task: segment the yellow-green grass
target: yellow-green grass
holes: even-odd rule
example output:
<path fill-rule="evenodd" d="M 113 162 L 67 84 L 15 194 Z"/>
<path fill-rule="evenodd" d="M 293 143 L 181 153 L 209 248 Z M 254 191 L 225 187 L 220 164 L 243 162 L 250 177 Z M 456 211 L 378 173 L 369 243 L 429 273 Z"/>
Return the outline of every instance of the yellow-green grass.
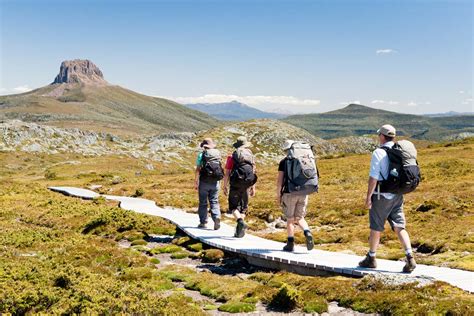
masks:
<path fill-rule="evenodd" d="M 474 270 L 474 217 L 472 197 L 474 193 L 474 145 L 472 140 L 467 142 L 444 144 L 448 147 L 423 148 L 419 153 L 419 160 L 423 178 L 422 183 L 416 191 L 405 196 L 405 210 L 408 230 L 413 244 L 425 253 L 418 253 L 418 262 L 443 265 L 470 270 Z M 198 208 L 197 194 L 193 187 L 192 157 L 180 165 L 153 163 L 156 169 L 151 171 L 145 169 L 146 161 L 114 156 L 89 158 L 71 155 L 36 155 L 20 153 L 4 153 L 0 155 L 5 164 L 1 176 L 8 177 L 15 183 L 35 182 L 44 187 L 48 185 L 65 185 L 86 186 L 90 184 L 104 185 L 99 191 L 103 193 L 133 196 L 139 188 L 143 197 L 154 200 L 161 206 L 167 205 L 192 210 Z M 319 193 L 311 196 L 306 217 L 314 233 L 317 248 L 338 251 L 350 251 L 362 255 L 367 251 L 368 213 L 363 204 L 365 196 L 370 155 L 353 155 L 339 158 L 320 160 L 318 164 L 321 176 Z M 268 214 L 281 215 L 281 210 L 275 201 L 276 166 L 259 166 L 259 178 L 256 197 L 250 200 L 249 222 L 253 233 L 277 240 L 285 241 L 285 229 L 270 233 L 259 232 L 266 227 L 265 220 Z M 387 225 L 378 254 L 381 258 L 398 259 L 404 257 L 397 239 Z M 222 193 L 220 199 L 222 209 L 227 210 L 227 201 Z M 113 176 L 119 176 L 122 180 L 114 185 Z M 302 243 L 303 236 L 298 232 L 296 240 Z M 81 164 L 64 164 L 68 161 L 77 161 Z M 423 210 L 430 209 L 424 212 L 417 211 L 420 206 Z M 52 173 L 55 177 L 44 178 Z"/>
<path fill-rule="evenodd" d="M 0 269 L 0 311 L 17 312 L 91 312 L 155 313 L 166 309 L 169 314 L 200 313 L 202 309 L 180 294 L 165 295 L 165 291 L 175 286 L 154 269 L 154 263 L 140 252 L 117 247 L 116 240 L 127 239 L 139 244 L 149 234 L 174 234 L 175 228 L 159 218 L 124 211 L 104 199 L 89 201 L 65 197 L 45 189 L 50 185 L 87 186 L 91 184 L 101 184 L 100 192 L 133 196 L 141 187 L 144 198 L 153 199 L 160 205 L 170 205 L 190 210 L 197 208 L 197 195 L 192 186 L 192 158 L 178 166 L 154 163 L 155 170 L 149 171 L 144 166 L 150 162 L 122 157 L 84 157 L 76 155 L 52 155 L 17 153 L 0 153 L 0 254 L 2 258 Z M 433 254 L 418 254 L 418 261 L 474 270 L 473 247 L 473 141 L 420 149 L 419 159 L 424 179 L 418 191 L 406 196 L 406 211 L 409 231 L 414 244 L 433 250 Z M 382 288 L 372 285 L 364 287 L 356 280 L 345 278 L 312 278 L 283 274 L 281 282 L 270 286 L 263 276 L 248 283 L 257 287 L 256 293 L 269 293 L 266 297 L 242 292 L 216 295 L 223 297 L 234 308 L 232 297 L 242 297 L 245 303 L 252 304 L 259 300 L 269 304 L 284 282 L 302 293 L 298 308 L 308 310 L 323 308 L 322 302 L 336 300 L 342 305 L 367 312 L 403 313 L 408 308 L 423 311 L 464 313 L 469 308 L 472 313 L 472 296 L 440 283 L 422 290 L 413 288 Z M 365 253 L 368 230 L 367 212 L 363 206 L 370 155 L 354 155 L 320 161 L 321 183 L 320 193 L 311 197 L 307 218 L 312 227 L 318 248 L 339 251 L 346 250 L 361 254 Z M 280 215 L 281 211 L 275 202 L 276 166 L 259 167 L 260 178 L 257 188 L 257 196 L 250 201 L 249 221 L 254 233 L 278 240 L 285 240 L 285 231 L 263 234 L 259 230 L 266 227 L 264 221 L 268 214 Z M 396 259 L 404 256 L 394 234 L 386 231 L 378 254 L 382 257 Z M 421 213 L 415 210 L 422 204 L 431 209 Z M 222 276 L 212 275 L 212 279 L 227 281 Z M 226 208 L 225 196 L 221 196 L 221 205 Z M 113 181 L 115 175 L 121 177 L 122 181 Z M 318 296 L 305 297 L 310 291 Z M 374 297 L 378 298 L 376 304 L 369 301 Z M 301 243 L 302 237 L 299 233 L 297 240 Z"/>

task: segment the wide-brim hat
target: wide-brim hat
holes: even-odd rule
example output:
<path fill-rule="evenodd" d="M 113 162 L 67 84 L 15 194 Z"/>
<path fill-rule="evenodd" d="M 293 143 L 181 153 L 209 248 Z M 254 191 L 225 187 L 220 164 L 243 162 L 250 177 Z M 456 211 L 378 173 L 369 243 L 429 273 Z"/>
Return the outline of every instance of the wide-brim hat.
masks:
<path fill-rule="evenodd" d="M 287 150 L 291 148 L 291 147 L 295 141 L 293 140 L 285 140 L 285 142 L 281 145 L 281 149 L 283 150 Z"/>
<path fill-rule="evenodd" d="M 216 147 L 216 145 L 212 139 L 210 138 L 206 138 L 200 143 L 200 147 L 203 148 L 212 149 Z"/>
<path fill-rule="evenodd" d="M 245 136 L 242 136 L 238 137 L 236 142 L 233 145 L 234 148 L 247 147 L 251 147 L 252 145 L 252 143 L 248 142 L 246 137 Z"/>

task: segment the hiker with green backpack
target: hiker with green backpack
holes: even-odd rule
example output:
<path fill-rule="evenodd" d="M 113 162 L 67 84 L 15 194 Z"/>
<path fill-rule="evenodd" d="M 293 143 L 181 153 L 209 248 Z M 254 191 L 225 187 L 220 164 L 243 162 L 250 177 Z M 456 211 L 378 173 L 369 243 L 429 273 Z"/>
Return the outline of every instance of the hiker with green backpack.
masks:
<path fill-rule="evenodd" d="M 305 236 L 307 249 L 312 250 L 314 246 L 313 236 L 305 219 L 307 203 L 309 195 L 318 191 L 318 173 L 312 148 L 308 143 L 286 140 L 282 146 L 282 150 L 286 153 L 286 157 L 280 161 L 278 169 L 278 176 L 276 188 L 277 203 L 282 207 L 287 221 L 287 232 L 288 234 L 287 243 L 283 248 L 284 251 L 294 252 L 294 234 L 296 225 L 300 227 L 303 231 Z"/>
<path fill-rule="evenodd" d="M 223 188 L 225 196 L 228 195 L 229 210 L 234 216 L 237 221 L 234 237 L 240 238 L 244 237 L 247 226 L 244 220 L 248 207 L 249 196 L 255 196 L 255 184 L 257 180 L 255 161 L 252 151 L 248 148 L 253 145 L 243 136 L 240 136 L 232 146 L 236 149 L 232 154 L 228 156 L 225 168 L 224 186 Z"/>
<path fill-rule="evenodd" d="M 194 188 L 198 191 L 199 201 L 198 213 L 200 222 L 197 228 L 206 228 L 208 220 L 208 202 L 210 205 L 211 217 L 214 223 L 214 230 L 218 230 L 220 227 L 220 219 L 221 215 L 219 201 L 219 182 L 223 179 L 224 175 L 223 169 L 221 163 L 221 155 L 215 144 L 211 138 L 206 138 L 201 142 L 200 147 L 202 150 L 198 155 L 196 162 L 195 177 L 195 181 Z"/>
<path fill-rule="evenodd" d="M 369 243 L 370 249 L 365 258 L 358 265 L 364 268 L 377 268 L 376 252 L 386 220 L 388 221 L 392 229 L 397 235 L 406 255 L 406 263 L 402 271 L 410 274 L 416 267 L 416 263 L 411 246 L 410 238 L 406 228 L 406 220 L 403 210 L 404 194 L 414 191 L 420 182 L 420 172 L 417 161 L 417 152 L 415 146 L 410 142 L 406 140 L 394 142 L 396 131 L 394 127 L 388 124 L 383 126 L 377 131 L 380 145 L 372 154 L 365 206 L 370 209 L 369 213 L 370 231 Z"/>

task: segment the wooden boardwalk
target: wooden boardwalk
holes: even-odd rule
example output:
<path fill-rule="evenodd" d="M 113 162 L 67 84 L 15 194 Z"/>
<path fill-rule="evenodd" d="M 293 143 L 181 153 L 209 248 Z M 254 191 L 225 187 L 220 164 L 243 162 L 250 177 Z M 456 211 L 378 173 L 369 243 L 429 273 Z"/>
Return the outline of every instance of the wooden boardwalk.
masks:
<path fill-rule="evenodd" d="M 146 199 L 107 195 L 103 195 L 106 199 L 118 201 L 121 208 L 128 210 L 160 217 L 168 220 L 180 228 L 191 237 L 213 247 L 243 255 L 253 264 L 265 267 L 292 271 L 298 273 L 310 275 L 318 275 L 327 272 L 353 276 L 361 276 L 372 273 L 402 274 L 401 272 L 404 262 L 378 259 L 378 269 L 364 269 L 357 266 L 362 257 L 355 255 L 313 249 L 309 251 L 305 248 L 296 246 L 294 253 L 282 252 L 283 243 L 262 238 L 249 234 L 240 239 L 233 237 L 234 228 L 222 222 L 220 230 L 216 231 L 209 229 L 197 229 L 198 215 L 171 208 L 163 208 L 156 206 L 155 202 Z M 474 292 L 474 272 L 435 266 L 419 264 L 411 276 L 416 277 L 427 277 L 446 282 L 472 293 Z M 71 187 L 50 187 L 49 189 L 66 195 L 88 199 L 92 199 L 101 195 L 89 190 Z"/>

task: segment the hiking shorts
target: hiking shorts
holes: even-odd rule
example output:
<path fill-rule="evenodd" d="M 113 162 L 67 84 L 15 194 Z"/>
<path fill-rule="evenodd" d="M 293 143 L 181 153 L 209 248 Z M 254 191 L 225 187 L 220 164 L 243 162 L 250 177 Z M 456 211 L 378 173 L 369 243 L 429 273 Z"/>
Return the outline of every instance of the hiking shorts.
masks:
<path fill-rule="evenodd" d="M 372 201 L 372 206 L 369 212 L 370 229 L 381 232 L 384 231 L 385 221 L 388 221 L 392 229 L 396 228 L 400 228 L 404 229 L 406 224 L 405 216 L 403 210 L 403 195 L 396 195 L 391 199 L 387 199 L 381 195 L 379 200 L 376 194 L 374 194 L 371 199 Z"/>
<path fill-rule="evenodd" d="M 294 219 L 300 219 L 305 217 L 306 213 L 306 209 L 308 202 L 308 195 L 300 195 L 289 193 L 284 193 L 281 200 L 282 202 L 282 207 L 286 217 L 291 220 Z"/>
<path fill-rule="evenodd" d="M 232 187 L 232 185 L 230 188 L 228 197 L 229 209 L 230 212 L 235 212 L 233 211 L 237 210 L 244 215 L 248 208 L 248 189 Z"/>

